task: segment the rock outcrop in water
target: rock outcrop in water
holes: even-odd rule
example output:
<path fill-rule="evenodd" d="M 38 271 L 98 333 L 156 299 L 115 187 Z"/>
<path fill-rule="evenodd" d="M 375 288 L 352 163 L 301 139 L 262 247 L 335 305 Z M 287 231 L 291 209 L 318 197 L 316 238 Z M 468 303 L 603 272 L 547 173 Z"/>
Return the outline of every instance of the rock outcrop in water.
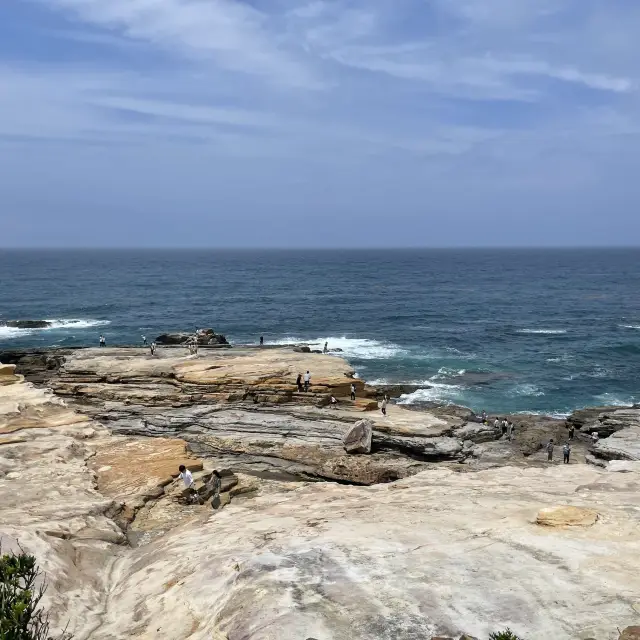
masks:
<path fill-rule="evenodd" d="M 224 335 L 215 333 L 214 329 L 201 329 L 196 332 L 188 333 L 184 332 L 180 333 L 168 333 L 158 336 L 154 341 L 159 345 L 185 345 L 197 339 L 198 345 L 205 346 L 213 346 L 228 345 L 228 341 Z"/>
<path fill-rule="evenodd" d="M 37 329 L 46 328 L 50 327 L 52 323 L 48 321 L 44 320 L 11 320 L 4 322 L 0 322 L 0 326 L 4 326 L 12 328 L 27 329 Z"/>

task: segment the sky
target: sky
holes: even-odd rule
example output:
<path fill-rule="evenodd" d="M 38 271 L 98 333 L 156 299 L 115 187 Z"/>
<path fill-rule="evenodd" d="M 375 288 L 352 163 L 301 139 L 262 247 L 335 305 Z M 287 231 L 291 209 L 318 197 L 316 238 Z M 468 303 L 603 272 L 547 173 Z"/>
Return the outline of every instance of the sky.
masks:
<path fill-rule="evenodd" d="M 634 0 L 85 0 L 7 0 L 0 3 L 0 247 L 323 247 L 640 245 L 640 2 Z"/>

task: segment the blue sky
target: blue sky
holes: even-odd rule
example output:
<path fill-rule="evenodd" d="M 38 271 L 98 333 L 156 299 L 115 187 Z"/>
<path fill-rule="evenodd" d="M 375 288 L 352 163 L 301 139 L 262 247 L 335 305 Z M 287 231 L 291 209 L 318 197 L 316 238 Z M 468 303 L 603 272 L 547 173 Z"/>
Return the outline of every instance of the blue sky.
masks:
<path fill-rule="evenodd" d="M 640 108 L 638 76 L 640 72 L 640 3 L 635 0 L 269 0 L 8 0 L 0 5 L 0 246 L 455 246 L 640 244 Z"/>

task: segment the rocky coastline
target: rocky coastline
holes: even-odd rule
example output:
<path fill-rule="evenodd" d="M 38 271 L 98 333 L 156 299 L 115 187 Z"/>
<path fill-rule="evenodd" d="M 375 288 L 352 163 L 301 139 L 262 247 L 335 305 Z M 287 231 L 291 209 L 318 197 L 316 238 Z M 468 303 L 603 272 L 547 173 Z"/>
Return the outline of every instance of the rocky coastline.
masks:
<path fill-rule="evenodd" d="M 392 404 L 386 417 L 377 409 L 381 392 L 398 397 L 406 387 L 370 387 L 338 355 L 291 348 L 229 347 L 212 331 L 197 354 L 187 352 L 181 337 L 158 349 L 155 356 L 140 347 L 0 351 L 0 541 L 7 550 L 18 543 L 41 558 L 51 586 L 48 598 L 60 628 L 68 622 L 75 638 L 253 638 L 380 639 L 485 637 L 500 626 L 510 626 L 525 638 L 617 638 L 616 628 L 640 622 L 640 581 L 634 569 L 640 560 L 640 515 L 632 508 L 640 485 L 640 407 L 597 407 L 574 412 L 567 420 L 515 415 L 516 433 L 512 441 L 462 407 L 430 407 L 418 411 Z M 544 447 L 550 438 L 563 443 L 574 426 L 571 464 L 548 463 Z M 203 504 L 186 504 L 176 475 L 179 463 L 191 468 Z M 297 391 L 296 376 L 311 371 L 310 391 Z M 219 489 L 212 490 L 213 469 L 223 478 Z M 354 383 L 357 400 L 348 398 Z"/>

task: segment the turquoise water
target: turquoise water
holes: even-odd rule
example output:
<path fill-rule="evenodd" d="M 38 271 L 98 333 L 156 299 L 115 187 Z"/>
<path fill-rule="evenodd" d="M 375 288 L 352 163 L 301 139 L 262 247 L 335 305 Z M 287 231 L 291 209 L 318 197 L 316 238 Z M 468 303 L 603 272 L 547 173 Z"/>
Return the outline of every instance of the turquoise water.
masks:
<path fill-rule="evenodd" d="M 109 343 L 138 343 L 142 334 L 152 337 L 166 331 L 212 326 L 236 343 L 256 342 L 261 334 L 269 344 L 308 340 L 340 348 L 362 377 L 376 381 L 421 383 L 425 387 L 402 401 L 437 401 L 464 404 L 478 410 L 565 413 L 580 406 L 640 402 L 640 250 L 493 250 L 307 251 L 0 251 L 0 321 L 19 318 L 55 320 L 53 329 L 23 330 L 0 327 L 0 349 L 54 345 L 96 345 L 101 332 Z"/>

